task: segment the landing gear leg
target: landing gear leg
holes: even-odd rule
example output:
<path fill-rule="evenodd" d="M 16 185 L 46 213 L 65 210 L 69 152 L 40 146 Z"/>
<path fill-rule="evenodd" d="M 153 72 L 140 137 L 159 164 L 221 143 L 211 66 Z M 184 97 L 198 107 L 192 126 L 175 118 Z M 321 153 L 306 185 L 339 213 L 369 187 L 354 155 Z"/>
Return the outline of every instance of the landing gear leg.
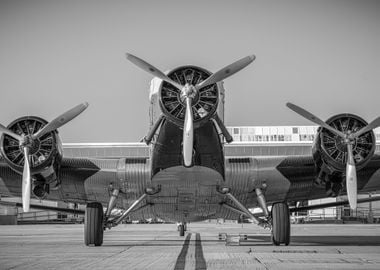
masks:
<path fill-rule="evenodd" d="M 266 202 L 264 195 L 261 189 L 260 188 L 256 188 L 255 190 L 257 197 L 259 205 L 262 210 L 264 214 L 266 219 L 269 219 L 269 213 Z"/>
<path fill-rule="evenodd" d="M 106 222 L 106 227 L 110 228 L 113 227 L 117 226 L 120 223 L 128 216 L 131 211 L 135 209 L 138 204 L 139 204 L 146 198 L 147 194 L 145 193 L 139 197 L 123 214 L 114 220 Z"/>
<path fill-rule="evenodd" d="M 116 200 L 119 194 L 119 189 L 114 189 L 111 196 L 106 210 L 105 217 L 106 222 L 107 222 L 111 214 L 111 212 L 114 208 L 116 203 Z"/>
<path fill-rule="evenodd" d="M 274 245 L 278 245 L 282 244 L 289 245 L 290 239 L 290 218 L 288 205 L 284 202 L 280 203 L 277 203 L 272 206 L 272 241 Z"/>
<path fill-rule="evenodd" d="M 86 246 L 92 245 L 97 246 L 101 246 L 103 242 L 103 208 L 101 203 L 97 202 L 93 202 L 87 204 L 85 212 L 84 235 L 84 241 Z"/>
<path fill-rule="evenodd" d="M 232 200 L 235 204 L 245 215 L 253 220 L 256 224 L 261 225 L 261 220 L 257 218 L 242 204 L 230 193 L 228 192 L 224 194 Z"/>
<path fill-rule="evenodd" d="M 255 190 L 257 197 L 258 202 L 260 207 L 262 210 L 264 214 L 265 220 L 264 224 L 264 228 L 271 228 L 271 217 L 270 217 L 266 201 L 265 197 L 261 189 L 260 188 L 256 188 Z"/>

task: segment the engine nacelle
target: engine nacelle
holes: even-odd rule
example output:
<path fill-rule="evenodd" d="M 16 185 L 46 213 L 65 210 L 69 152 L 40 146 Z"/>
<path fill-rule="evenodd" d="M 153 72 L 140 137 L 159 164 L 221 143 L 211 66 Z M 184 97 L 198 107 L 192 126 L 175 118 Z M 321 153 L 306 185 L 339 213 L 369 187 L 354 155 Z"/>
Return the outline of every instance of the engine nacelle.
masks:
<path fill-rule="evenodd" d="M 160 107 L 167 119 L 177 125 L 182 127 L 184 122 L 186 109 L 185 99 L 180 90 L 166 82 L 162 82 L 159 92 Z M 198 127 L 209 120 L 216 112 L 219 100 L 219 90 L 217 84 L 212 84 L 199 90 L 192 102 L 192 108 L 194 124 L 194 128 Z M 169 78 L 184 86 L 187 83 L 191 85 L 195 85 L 209 77 L 212 73 L 202 68 L 194 66 L 182 66 L 171 71 L 167 74 Z"/>
<path fill-rule="evenodd" d="M 37 197 L 42 198 L 49 190 L 49 184 L 55 183 L 56 187 L 58 184 L 58 172 L 62 157 L 62 145 L 57 131 L 53 131 L 42 136 L 34 140 L 29 150 L 30 156 L 30 168 L 33 181 L 33 192 Z M 6 134 L 4 134 L 1 139 L 1 152 L 2 156 L 11 169 L 20 174 L 23 172 L 24 160 L 23 148 L 21 148 L 18 141 L 12 137 Z M 15 133 L 19 135 L 26 134 L 34 134 L 48 123 L 43 119 L 33 116 L 27 116 L 19 118 L 11 123 L 7 128 Z"/>
<path fill-rule="evenodd" d="M 347 156 L 347 146 L 345 143 L 344 139 L 324 128 L 319 128 L 312 150 L 314 159 L 319 171 L 317 182 L 322 182 L 326 183 L 326 190 L 332 192 L 333 195 L 338 195 L 342 187 L 346 168 Z M 375 136 L 373 131 L 368 132 L 363 134 L 356 139 L 353 144 L 353 154 L 357 170 L 359 170 L 365 166 L 374 154 L 376 146 Z M 338 130 L 346 134 L 355 132 L 367 125 L 367 122 L 358 116 L 351 114 L 339 114 L 328 119 L 326 123 Z"/>

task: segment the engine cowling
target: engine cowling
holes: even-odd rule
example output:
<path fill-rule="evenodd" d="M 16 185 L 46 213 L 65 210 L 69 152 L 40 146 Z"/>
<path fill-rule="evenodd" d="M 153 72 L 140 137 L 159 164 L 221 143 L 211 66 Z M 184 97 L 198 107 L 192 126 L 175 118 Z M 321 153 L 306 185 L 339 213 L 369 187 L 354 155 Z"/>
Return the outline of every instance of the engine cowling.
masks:
<path fill-rule="evenodd" d="M 180 90 L 169 83 L 163 81 L 159 93 L 161 110 L 164 113 L 168 120 L 182 127 L 185 119 L 186 104 L 185 99 Z M 217 110 L 219 98 L 219 92 L 217 84 L 214 84 L 201 88 L 193 99 L 192 104 L 193 119 L 195 128 L 200 126 L 211 118 Z M 183 66 L 170 71 L 167 75 L 169 78 L 182 85 L 188 84 L 195 85 L 209 77 L 212 73 L 200 67 L 192 66 Z"/>
<path fill-rule="evenodd" d="M 328 174 L 344 173 L 346 168 L 347 156 L 347 146 L 344 142 L 344 139 L 324 128 L 319 128 L 313 147 L 313 156 L 319 168 L 323 168 L 324 172 Z M 373 131 L 369 131 L 356 138 L 353 144 L 353 154 L 357 170 L 359 170 L 365 166 L 374 154 L 376 147 L 376 143 L 375 136 Z M 328 119 L 326 123 L 338 130 L 346 134 L 355 132 L 367 125 L 367 122 L 358 116 L 351 114 L 339 114 Z"/>
<path fill-rule="evenodd" d="M 32 144 L 29 151 L 30 155 L 30 169 L 33 180 L 33 193 L 38 197 L 43 198 L 49 191 L 49 184 L 56 182 L 54 186 L 58 186 L 58 177 L 57 177 L 61 159 L 62 159 L 62 145 L 57 131 L 53 131 L 33 140 Z M 20 174 L 23 172 L 24 160 L 23 150 L 16 139 L 6 134 L 1 137 L 1 154 L 7 164 L 15 171 Z M 8 129 L 19 135 L 34 134 L 49 122 L 36 116 L 26 116 L 17 119 L 7 126 Z"/>

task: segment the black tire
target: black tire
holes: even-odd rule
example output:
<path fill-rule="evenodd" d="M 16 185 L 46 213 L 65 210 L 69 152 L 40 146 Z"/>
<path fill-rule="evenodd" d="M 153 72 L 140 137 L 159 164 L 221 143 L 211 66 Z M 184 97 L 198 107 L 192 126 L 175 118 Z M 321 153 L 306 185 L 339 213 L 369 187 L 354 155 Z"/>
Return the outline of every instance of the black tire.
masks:
<path fill-rule="evenodd" d="M 285 203 L 277 203 L 273 205 L 272 210 L 272 241 L 274 245 L 278 245 L 282 244 L 289 245 L 290 239 L 290 218 L 288 205 Z"/>
<path fill-rule="evenodd" d="M 88 203 L 86 207 L 85 215 L 84 232 L 84 241 L 86 246 L 92 245 L 97 246 L 101 246 L 103 242 L 103 230 L 104 232 L 103 223 L 103 209 L 102 204 L 97 202 Z"/>
<path fill-rule="evenodd" d="M 185 232 L 185 226 L 182 224 L 180 224 L 179 227 L 179 234 L 180 236 L 184 236 Z"/>

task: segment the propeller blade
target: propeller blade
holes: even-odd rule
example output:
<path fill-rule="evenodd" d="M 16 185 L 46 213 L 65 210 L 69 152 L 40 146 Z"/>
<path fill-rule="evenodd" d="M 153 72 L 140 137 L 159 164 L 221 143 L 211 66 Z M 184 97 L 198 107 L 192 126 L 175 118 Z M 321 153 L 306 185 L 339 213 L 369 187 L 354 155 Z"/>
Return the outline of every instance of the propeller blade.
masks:
<path fill-rule="evenodd" d="M 349 203 L 352 210 L 355 210 L 357 206 L 357 179 L 355 161 L 353 155 L 352 144 L 347 144 L 348 154 L 348 158 L 346 166 L 346 182 L 347 194 Z"/>
<path fill-rule="evenodd" d="M 216 83 L 225 79 L 239 71 L 247 66 L 256 59 L 255 55 L 251 55 L 246 57 L 245 57 L 227 66 L 214 73 L 209 77 L 205 80 L 196 85 L 195 88 L 198 90 L 209 85 Z"/>
<path fill-rule="evenodd" d="M 28 146 L 23 148 L 24 152 L 24 166 L 22 180 L 22 197 L 23 211 L 25 212 L 29 212 L 30 206 L 31 186 L 30 163 L 29 165 L 29 150 Z"/>
<path fill-rule="evenodd" d="M 192 102 L 192 98 L 190 97 L 186 97 L 186 111 L 184 124 L 183 133 L 183 151 L 184 165 L 189 168 L 192 164 L 193 144 L 193 138 L 194 130 L 193 123 Z"/>
<path fill-rule="evenodd" d="M 177 89 L 182 90 L 183 86 L 169 78 L 168 76 L 158 69 L 145 61 L 131 54 L 128 54 L 127 52 L 126 56 L 128 60 L 129 60 L 137 66 L 147 72 L 154 76 L 159 78 L 171 84 L 177 88 Z"/>
<path fill-rule="evenodd" d="M 86 102 L 81 104 L 80 104 L 69 110 L 56 118 L 50 122 L 41 129 L 34 134 L 32 136 L 33 139 L 39 138 L 45 134 L 50 132 L 59 128 L 76 117 L 81 113 L 87 108 L 89 104 Z"/>
<path fill-rule="evenodd" d="M 352 134 L 351 133 L 351 138 L 356 138 L 363 134 L 380 126 L 380 117 L 377 117 L 376 119 L 369 123 L 369 124 L 358 131 Z"/>
<path fill-rule="evenodd" d="M 8 135 L 18 140 L 18 141 L 22 141 L 22 137 L 19 135 L 13 132 L 5 127 L 1 124 L 0 125 L 0 134 L 3 133 Z"/>
<path fill-rule="evenodd" d="M 340 131 L 335 129 L 317 117 L 309 112 L 298 106 L 288 102 L 286 105 L 289 108 L 300 115 L 309 120 L 324 128 L 329 130 L 333 133 L 343 138 L 345 138 L 345 134 Z"/>

